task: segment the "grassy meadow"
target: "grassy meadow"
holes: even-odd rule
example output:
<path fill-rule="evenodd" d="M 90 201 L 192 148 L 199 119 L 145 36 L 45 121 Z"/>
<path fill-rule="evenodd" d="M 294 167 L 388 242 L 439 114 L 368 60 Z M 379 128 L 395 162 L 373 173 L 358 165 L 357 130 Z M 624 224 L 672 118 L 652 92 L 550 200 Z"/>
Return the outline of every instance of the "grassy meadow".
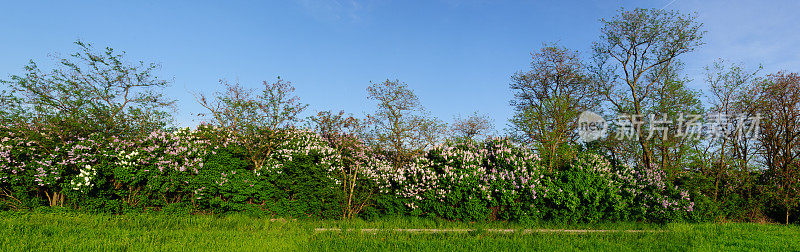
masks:
<path fill-rule="evenodd" d="M 551 223 L 531 223 L 527 224 L 495 222 L 485 223 L 466 223 L 408 218 L 371 221 L 327 221 L 268 219 L 243 216 L 172 216 L 145 214 L 141 215 L 94 215 L 63 213 L 20 213 L 8 212 L 0 214 L 0 251 L 246 251 L 361 251 L 388 250 L 451 251 L 490 250 L 494 251 L 545 250 L 567 251 L 580 250 L 631 251 L 652 250 L 663 251 L 708 250 L 767 250 L 800 251 L 800 227 L 768 224 L 734 223 L 668 224 L 614 223 L 586 225 L 575 225 Z M 419 229 L 460 230 L 460 232 L 399 232 L 386 229 Z M 554 230 L 609 230 L 604 232 L 563 232 Z M 496 229 L 514 229 L 515 232 L 495 232 Z M 635 232 L 619 232 L 622 230 L 642 230 Z"/>

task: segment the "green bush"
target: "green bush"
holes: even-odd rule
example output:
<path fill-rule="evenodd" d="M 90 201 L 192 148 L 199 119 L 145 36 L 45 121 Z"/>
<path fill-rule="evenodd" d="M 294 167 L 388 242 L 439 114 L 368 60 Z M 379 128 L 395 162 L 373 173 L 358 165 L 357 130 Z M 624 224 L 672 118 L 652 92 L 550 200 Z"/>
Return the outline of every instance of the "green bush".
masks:
<path fill-rule="evenodd" d="M 0 201 L 2 209 L 32 209 L 42 206 L 62 206 L 85 212 L 104 212 L 109 213 L 162 211 L 174 214 L 197 213 L 242 213 L 255 216 L 283 216 L 297 218 L 340 218 L 352 212 L 365 219 L 396 215 L 422 216 L 466 221 L 503 220 L 529 221 L 541 219 L 572 222 L 638 220 L 660 222 L 697 219 L 689 192 L 680 189 L 657 168 L 631 167 L 590 152 L 579 152 L 574 160 L 548 174 L 535 152 L 506 139 L 492 139 L 482 142 L 467 141 L 453 142 L 426 151 L 409 164 L 395 171 L 388 162 L 361 143 L 350 138 L 322 137 L 316 133 L 302 130 L 288 130 L 272 134 L 277 141 L 266 162 L 257 168 L 249 158 L 245 146 L 216 128 L 204 126 L 195 130 L 155 131 L 145 137 L 129 139 L 96 135 L 62 143 L 47 140 L 47 135 L 21 134 L 10 128 L 3 128 L 0 149 L 0 188 L 3 194 Z M 352 194 L 345 185 L 354 186 Z"/>
<path fill-rule="evenodd" d="M 394 193 L 403 199 L 409 213 L 413 215 L 434 216 L 447 219 L 466 220 L 517 219 L 535 214 L 539 211 L 535 206 L 540 177 L 542 177 L 542 169 L 539 163 L 539 158 L 528 149 L 514 145 L 509 139 L 493 139 L 480 144 L 472 141 L 451 143 L 451 146 L 443 146 L 432 149 L 427 154 L 396 173 L 392 178 Z"/>
<path fill-rule="evenodd" d="M 566 169 L 554 172 L 544 180 L 544 187 L 547 188 L 543 195 L 546 212 L 544 217 L 548 219 L 565 221 L 574 223 L 625 220 L 629 218 L 627 207 L 632 199 L 623 197 L 622 189 L 600 174 L 582 169 L 583 167 L 570 166 Z"/>

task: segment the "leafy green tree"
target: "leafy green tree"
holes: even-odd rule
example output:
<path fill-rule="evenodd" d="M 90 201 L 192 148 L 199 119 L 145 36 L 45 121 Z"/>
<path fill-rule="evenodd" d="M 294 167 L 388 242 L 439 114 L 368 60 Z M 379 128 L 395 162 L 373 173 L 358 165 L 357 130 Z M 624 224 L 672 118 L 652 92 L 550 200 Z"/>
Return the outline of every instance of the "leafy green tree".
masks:
<path fill-rule="evenodd" d="M 1 81 L 8 89 L 0 100 L 4 109 L 0 114 L 5 120 L 30 125 L 39 129 L 49 129 L 61 142 L 88 136 L 94 133 L 129 137 L 140 136 L 165 126 L 170 120 L 169 112 L 174 102 L 165 96 L 163 89 L 169 86 L 170 81 L 159 78 L 156 74 L 161 65 L 140 61 L 132 64 L 126 61 L 125 52 L 118 52 L 108 47 L 103 50 L 95 50 L 91 44 L 76 40 L 77 51 L 66 57 L 54 57 L 55 64 L 52 69 L 42 69 L 33 59 L 25 68 L 25 73 L 21 75 L 12 75 L 10 79 Z"/>
<path fill-rule="evenodd" d="M 639 8 L 632 10 L 621 9 L 617 16 L 609 20 L 603 19 L 600 39 L 593 44 L 594 65 L 592 71 L 599 84 L 596 90 L 611 106 L 611 110 L 617 114 L 640 115 L 647 112 L 648 106 L 647 102 L 655 99 L 665 80 L 671 78 L 670 74 L 679 56 L 692 51 L 702 44 L 703 33 L 701 24 L 695 21 L 695 17 L 673 11 Z M 654 151 L 644 131 L 638 131 L 636 138 L 639 146 L 638 163 L 650 167 L 654 162 L 653 155 Z M 631 124 L 637 124 L 631 120 Z"/>
<path fill-rule="evenodd" d="M 665 171 L 668 177 L 673 178 L 685 172 L 688 165 L 698 153 L 696 147 L 700 142 L 700 136 L 689 134 L 692 130 L 690 126 L 694 116 L 702 115 L 703 111 L 700 92 L 692 90 L 685 86 L 688 80 L 680 77 L 680 64 L 674 63 L 664 74 L 659 83 L 654 84 L 653 96 L 647 100 L 646 113 L 652 115 L 654 120 L 665 119 L 670 122 L 660 125 L 649 125 L 661 129 L 649 128 L 647 134 L 649 143 L 653 148 L 653 158 L 652 162 Z"/>

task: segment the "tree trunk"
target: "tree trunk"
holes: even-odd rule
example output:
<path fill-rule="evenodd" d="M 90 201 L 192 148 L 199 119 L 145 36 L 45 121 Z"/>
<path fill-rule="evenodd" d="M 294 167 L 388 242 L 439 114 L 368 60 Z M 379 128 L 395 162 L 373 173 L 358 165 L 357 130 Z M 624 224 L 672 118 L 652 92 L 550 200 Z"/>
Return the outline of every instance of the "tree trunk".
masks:
<path fill-rule="evenodd" d="M 551 151 L 549 159 L 548 170 L 551 174 L 553 171 L 553 167 L 555 156 L 556 146 L 554 143 L 551 147 Z"/>

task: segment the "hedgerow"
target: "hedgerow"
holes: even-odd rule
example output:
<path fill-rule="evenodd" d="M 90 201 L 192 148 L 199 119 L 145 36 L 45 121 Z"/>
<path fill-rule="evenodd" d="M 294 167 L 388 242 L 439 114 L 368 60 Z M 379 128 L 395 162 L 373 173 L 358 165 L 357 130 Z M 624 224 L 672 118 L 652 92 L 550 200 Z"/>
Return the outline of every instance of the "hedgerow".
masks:
<path fill-rule="evenodd" d="M 661 171 L 628 166 L 598 154 L 583 152 L 567 165 L 552 172 L 547 171 L 535 151 L 505 138 L 493 138 L 482 141 L 452 141 L 425 151 L 408 164 L 395 170 L 384 155 L 362 144 L 343 146 L 342 142 L 307 130 L 287 129 L 278 133 L 280 139 L 265 165 L 256 168 L 235 138 L 227 138 L 223 129 L 202 125 L 194 130 L 183 128 L 172 131 L 154 131 L 142 138 L 103 137 L 98 134 L 59 144 L 40 134 L 32 136 L 19 128 L 3 127 L 0 137 L 0 184 L 3 209 L 29 209 L 46 206 L 60 206 L 88 212 L 175 211 L 218 214 L 244 212 L 264 216 L 280 216 L 310 218 L 341 218 L 349 211 L 367 218 L 388 215 L 426 216 L 454 220 L 474 221 L 491 220 L 533 220 L 544 219 L 577 222 L 592 222 L 621 220 L 670 221 L 691 219 L 694 205 L 688 192 L 670 184 Z M 352 143 L 363 143 L 355 138 Z"/>

